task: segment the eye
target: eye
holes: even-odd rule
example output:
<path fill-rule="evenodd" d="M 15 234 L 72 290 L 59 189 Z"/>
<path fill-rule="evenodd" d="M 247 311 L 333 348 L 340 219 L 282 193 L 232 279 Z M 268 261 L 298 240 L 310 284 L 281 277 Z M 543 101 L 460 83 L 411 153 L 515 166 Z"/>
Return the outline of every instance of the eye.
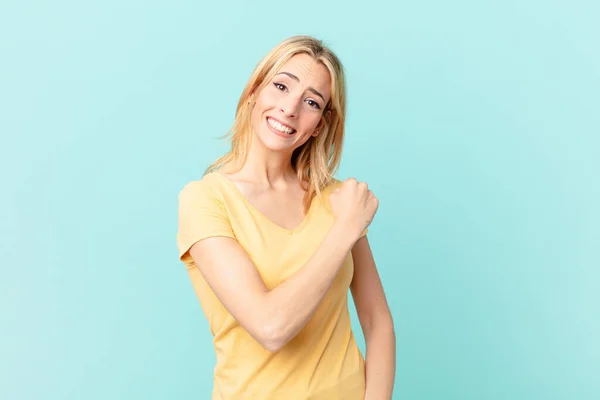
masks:
<path fill-rule="evenodd" d="M 275 82 L 273 83 L 276 88 L 281 91 L 284 91 L 288 88 L 285 85 L 277 82 Z"/>
<path fill-rule="evenodd" d="M 319 104 L 315 101 L 311 99 L 308 99 L 307 102 L 310 106 L 316 109 L 320 109 L 321 108 Z"/>

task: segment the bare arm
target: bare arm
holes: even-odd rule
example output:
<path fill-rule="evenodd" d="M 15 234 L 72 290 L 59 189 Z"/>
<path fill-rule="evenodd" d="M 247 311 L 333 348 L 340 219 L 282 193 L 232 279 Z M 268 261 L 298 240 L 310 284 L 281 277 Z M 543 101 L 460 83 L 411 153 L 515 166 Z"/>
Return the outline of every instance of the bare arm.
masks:
<path fill-rule="evenodd" d="M 241 246 L 233 239 L 221 237 L 208 238 L 195 243 L 190 250 L 190 254 L 206 280 L 225 307 L 233 316 L 262 346 L 271 351 L 278 351 L 301 330 L 310 318 L 325 295 L 336 275 L 343 261 L 350 251 L 355 238 L 348 234 L 348 230 L 339 224 L 334 224 L 322 243 L 306 264 L 290 278 L 269 292 L 255 267 Z"/>
<path fill-rule="evenodd" d="M 366 344 L 366 400 L 377 399 L 391 399 L 394 385 L 396 362 L 396 341 L 392 317 L 367 237 L 363 237 L 357 241 L 352 250 L 355 268 L 351 289 L 360 323 L 364 333 Z"/>

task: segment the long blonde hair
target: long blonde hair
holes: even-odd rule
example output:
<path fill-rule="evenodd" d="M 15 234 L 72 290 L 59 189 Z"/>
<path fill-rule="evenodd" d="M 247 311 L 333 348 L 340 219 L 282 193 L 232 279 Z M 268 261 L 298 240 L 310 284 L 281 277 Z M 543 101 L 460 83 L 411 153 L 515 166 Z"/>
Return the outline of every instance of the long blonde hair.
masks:
<path fill-rule="evenodd" d="M 308 141 L 294 151 L 292 155 L 292 165 L 306 191 L 303 203 L 306 212 L 315 196 L 320 196 L 323 189 L 332 182 L 340 164 L 345 128 L 346 98 L 346 86 L 343 66 L 338 58 L 322 41 L 309 36 L 293 36 L 283 41 L 273 48 L 256 66 L 239 99 L 233 126 L 222 138 L 229 138 L 231 145 L 230 151 L 218 159 L 206 169 L 205 174 L 215 171 L 224 165 L 232 162 L 241 168 L 249 151 L 251 136 L 251 113 L 255 103 L 254 98 L 278 72 L 284 63 L 297 54 L 305 53 L 324 64 L 328 70 L 331 78 L 331 98 L 324 110 L 318 126 L 319 134 L 315 137 L 310 137 Z"/>

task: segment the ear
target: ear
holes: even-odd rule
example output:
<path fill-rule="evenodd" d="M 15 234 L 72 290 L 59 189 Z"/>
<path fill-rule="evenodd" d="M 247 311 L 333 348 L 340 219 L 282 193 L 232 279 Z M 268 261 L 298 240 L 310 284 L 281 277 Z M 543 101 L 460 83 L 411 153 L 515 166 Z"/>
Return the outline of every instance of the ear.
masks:
<path fill-rule="evenodd" d="M 250 92 L 247 98 L 247 102 L 248 104 L 252 102 L 256 93 L 256 87 L 254 87 Z"/>
<path fill-rule="evenodd" d="M 327 110 L 323 115 L 320 121 L 312 135 L 314 137 L 316 137 L 319 133 L 330 120 L 331 116 L 331 110 Z"/>
<path fill-rule="evenodd" d="M 321 120 L 317 125 L 311 136 L 315 137 L 318 136 L 318 135 L 324 127 L 325 127 L 326 123 L 324 119 L 321 119 Z"/>

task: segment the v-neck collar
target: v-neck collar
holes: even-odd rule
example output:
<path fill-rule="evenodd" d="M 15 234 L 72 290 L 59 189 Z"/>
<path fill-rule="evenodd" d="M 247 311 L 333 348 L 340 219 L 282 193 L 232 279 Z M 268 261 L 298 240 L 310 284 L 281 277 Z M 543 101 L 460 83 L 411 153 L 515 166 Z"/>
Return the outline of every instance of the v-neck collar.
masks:
<path fill-rule="evenodd" d="M 272 226 L 288 234 L 292 235 L 300 232 L 308 223 L 311 217 L 312 212 L 316 199 L 316 195 L 312 200 L 308 210 L 299 225 L 292 229 L 285 228 L 274 222 L 269 218 L 254 205 L 241 191 L 233 181 L 217 171 L 212 172 L 212 174 L 217 176 L 227 184 L 246 205 L 249 210 L 257 215 L 262 219 Z"/>

